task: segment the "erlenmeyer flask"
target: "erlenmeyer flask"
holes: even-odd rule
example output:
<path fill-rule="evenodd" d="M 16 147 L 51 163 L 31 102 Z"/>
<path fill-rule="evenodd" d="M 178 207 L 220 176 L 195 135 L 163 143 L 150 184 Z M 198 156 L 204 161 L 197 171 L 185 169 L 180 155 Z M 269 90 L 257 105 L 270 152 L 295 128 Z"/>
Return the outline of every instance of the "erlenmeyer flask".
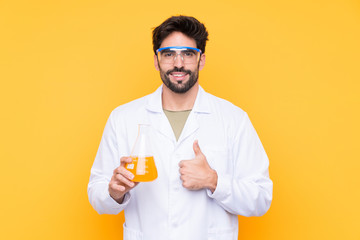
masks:
<path fill-rule="evenodd" d="M 134 174 L 133 182 L 146 182 L 155 180 L 157 177 L 157 171 L 151 147 L 150 137 L 149 135 L 150 125 L 143 124 L 139 124 L 138 129 L 138 135 L 133 148 L 132 152 L 130 156 L 133 160 L 132 163 L 126 164 L 125 168 Z"/>

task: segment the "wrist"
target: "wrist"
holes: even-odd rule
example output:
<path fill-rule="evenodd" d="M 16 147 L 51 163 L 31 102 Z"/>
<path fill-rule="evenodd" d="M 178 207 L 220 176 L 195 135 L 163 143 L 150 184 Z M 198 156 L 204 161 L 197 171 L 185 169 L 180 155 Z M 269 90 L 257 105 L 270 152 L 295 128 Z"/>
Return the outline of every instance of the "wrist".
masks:
<path fill-rule="evenodd" d="M 110 197 L 114 199 L 118 204 L 122 204 L 125 197 L 125 194 L 120 197 L 115 197 L 117 198 L 113 197 L 110 193 Z"/>
<path fill-rule="evenodd" d="M 218 178 L 217 172 L 215 170 L 211 169 L 211 170 L 208 177 L 209 177 L 208 185 L 209 184 L 207 187 L 212 193 L 214 192 L 217 186 L 217 182 Z"/>

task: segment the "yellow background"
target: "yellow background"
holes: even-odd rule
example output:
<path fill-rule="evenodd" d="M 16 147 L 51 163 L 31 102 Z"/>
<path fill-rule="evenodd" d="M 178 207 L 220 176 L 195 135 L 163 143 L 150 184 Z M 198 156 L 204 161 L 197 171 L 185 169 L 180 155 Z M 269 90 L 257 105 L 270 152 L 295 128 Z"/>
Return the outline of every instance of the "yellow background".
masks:
<path fill-rule="evenodd" d="M 161 84 L 158 72 L 154 69 L 151 36 L 152 29 L 168 17 L 178 14 L 193 15 L 208 26 L 210 37 L 206 50 L 207 60 L 205 68 L 200 74 L 200 83 L 208 92 L 231 101 L 246 111 L 254 124 L 270 159 L 270 173 L 275 186 L 272 207 L 264 217 L 240 218 L 240 239 L 360 239 L 360 179 L 359 130 L 360 56 L 360 2 L 355 0 L 249 1 L 188 1 L 106 1 L 94 0 L 72 1 L 6 1 L 0 2 L 0 41 L 1 165 L 0 239 L 122 239 L 123 213 L 116 216 L 98 215 L 87 200 L 87 184 L 91 168 L 106 120 L 112 110 L 119 105 L 152 92 Z"/>

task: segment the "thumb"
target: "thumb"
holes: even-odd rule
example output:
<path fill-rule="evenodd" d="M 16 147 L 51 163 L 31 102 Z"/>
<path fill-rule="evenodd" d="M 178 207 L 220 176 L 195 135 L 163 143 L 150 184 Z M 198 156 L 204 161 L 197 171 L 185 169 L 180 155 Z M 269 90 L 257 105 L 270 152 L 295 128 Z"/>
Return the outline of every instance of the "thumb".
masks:
<path fill-rule="evenodd" d="M 203 154 L 199 146 L 198 141 L 199 140 L 195 140 L 193 144 L 193 149 L 196 157 L 202 155 L 203 155 Z"/>

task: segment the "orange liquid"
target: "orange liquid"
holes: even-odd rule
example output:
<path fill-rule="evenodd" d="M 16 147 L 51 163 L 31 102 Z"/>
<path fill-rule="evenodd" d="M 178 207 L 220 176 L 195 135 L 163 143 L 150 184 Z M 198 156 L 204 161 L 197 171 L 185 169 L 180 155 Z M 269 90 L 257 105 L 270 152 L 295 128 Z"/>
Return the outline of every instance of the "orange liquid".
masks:
<path fill-rule="evenodd" d="M 133 161 L 130 163 L 125 165 L 125 168 L 134 174 L 134 178 L 133 181 L 136 182 L 147 182 L 152 181 L 156 179 L 158 175 L 153 156 L 141 157 L 140 158 L 136 156 L 137 157 L 132 157 Z"/>

